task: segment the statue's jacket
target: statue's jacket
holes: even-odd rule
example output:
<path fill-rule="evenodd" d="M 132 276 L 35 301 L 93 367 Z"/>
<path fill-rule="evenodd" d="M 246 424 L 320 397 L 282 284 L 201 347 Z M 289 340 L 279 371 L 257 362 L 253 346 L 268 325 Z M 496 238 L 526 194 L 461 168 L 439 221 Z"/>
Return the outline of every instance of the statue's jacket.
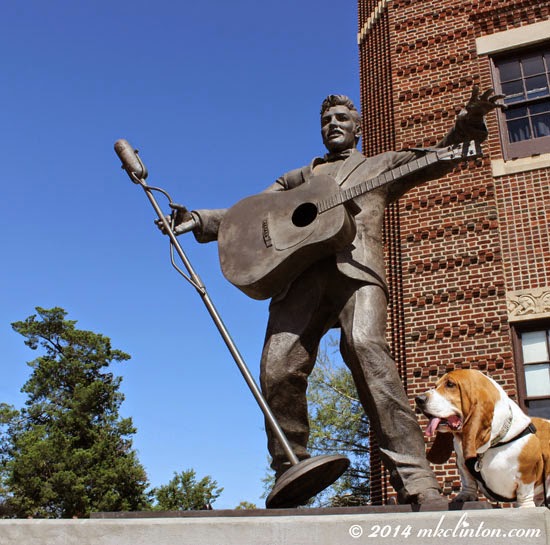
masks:
<path fill-rule="evenodd" d="M 385 276 L 383 237 L 383 222 L 384 210 L 388 204 L 395 201 L 410 189 L 429 180 L 441 177 L 450 171 L 455 166 L 448 162 L 440 162 L 432 165 L 411 175 L 393 181 L 354 199 L 355 209 L 356 235 L 352 243 L 336 254 L 337 267 L 346 276 L 360 281 L 379 285 L 387 291 Z M 343 190 L 414 160 L 427 153 L 431 149 L 413 149 L 409 150 L 385 152 L 368 158 L 355 149 L 343 163 L 334 179 Z M 194 210 L 200 221 L 200 226 L 194 232 L 198 242 L 209 242 L 217 239 L 218 229 L 226 209 L 215 210 Z M 290 171 L 283 175 L 273 184 L 265 190 L 266 192 L 290 190 L 309 180 L 314 176 L 313 171 L 317 163 L 323 162 L 323 158 L 315 158 L 309 165 Z M 486 127 L 459 127 L 455 126 L 436 147 L 439 148 L 475 138 L 481 140 L 486 136 Z"/>

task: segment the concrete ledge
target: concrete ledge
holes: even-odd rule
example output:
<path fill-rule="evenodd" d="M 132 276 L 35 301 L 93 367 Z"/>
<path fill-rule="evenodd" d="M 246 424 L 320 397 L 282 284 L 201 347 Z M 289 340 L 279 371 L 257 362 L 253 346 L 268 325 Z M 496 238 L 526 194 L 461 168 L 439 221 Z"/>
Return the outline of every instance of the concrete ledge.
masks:
<path fill-rule="evenodd" d="M 245 516 L 221 517 L 215 515 L 178 518 L 152 518 L 65 520 L 0 520 L 0 545 L 310 545 L 354 545 L 372 543 L 388 545 L 419 544 L 471 545 L 477 543 L 504 543 L 512 545 L 545 545 L 549 542 L 550 512 L 547 508 L 507 509 L 387 513 L 311 515 Z"/>
<path fill-rule="evenodd" d="M 550 154 L 542 154 L 540 155 L 515 159 L 506 161 L 502 159 L 495 159 L 491 161 L 492 171 L 493 176 L 496 177 L 546 168 L 550 167 Z"/>
<path fill-rule="evenodd" d="M 476 38 L 476 47 L 478 55 L 483 55 L 492 54 L 548 40 L 550 33 L 550 21 L 543 21 L 516 28 L 487 35 Z"/>
<path fill-rule="evenodd" d="M 111 519 L 144 518 L 217 517 L 261 517 L 266 516 L 270 517 L 285 516 L 340 515 L 361 514 L 381 514 L 428 511 L 468 510 L 487 509 L 493 509 L 493 505 L 486 501 L 472 501 L 464 503 L 444 502 L 427 503 L 423 505 L 407 504 L 400 505 L 396 504 L 388 505 L 372 505 L 349 507 L 311 508 L 252 509 L 242 510 L 211 510 L 189 511 L 145 511 L 123 512 L 97 512 L 91 514 L 91 518 Z"/>

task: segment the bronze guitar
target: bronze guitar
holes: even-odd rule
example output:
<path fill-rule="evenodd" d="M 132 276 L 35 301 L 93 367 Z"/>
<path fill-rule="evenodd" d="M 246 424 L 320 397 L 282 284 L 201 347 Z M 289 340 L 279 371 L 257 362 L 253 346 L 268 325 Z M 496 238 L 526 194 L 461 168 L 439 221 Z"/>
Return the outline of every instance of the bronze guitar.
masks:
<path fill-rule="evenodd" d="M 371 179 L 365 180 L 344 190 L 340 188 L 334 179 L 325 175 L 314 176 L 308 181 L 290 190 L 258 194 L 241 200 L 227 211 L 220 225 L 218 236 L 219 255 L 222 272 L 229 281 L 246 294 L 255 299 L 266 299 L 278 293 L 312 264 L 323 258 L 336 253 L 352 242 L 357 231 L 350 206 L 352 199 L 398 179 L 412 174 L 440 161 L 464 161 L 482 155 L 479 143 L 471 142 L 432 151 L 419 158 Z"/>

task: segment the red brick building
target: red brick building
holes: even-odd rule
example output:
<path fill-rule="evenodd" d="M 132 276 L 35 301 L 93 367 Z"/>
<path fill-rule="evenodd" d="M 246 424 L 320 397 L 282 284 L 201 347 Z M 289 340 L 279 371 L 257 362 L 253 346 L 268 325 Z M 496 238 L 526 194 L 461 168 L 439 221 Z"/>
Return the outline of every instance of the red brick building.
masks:
<path fill-rule="evenodd" d="M 414 189 L 386 211 L 386 238 L 388 273 L 392 296 L 389 329 L 392 348 L 411 401 L 443 373 L 454 368 L 476 368 L 490 375 L 530 414 L 550 417 L 550 2 L 546 0 L 359 0 L 359 41 L 364 153 L 371 155 L 392 149 L 435 144 L 449 129 L 457 112 L 468 100 L 473 84 L 507 94 L 507 111 L 488 116 L 489 139 L 484 145 L 484 159 L 456 168 L 452 174 Z M 382 475 L 375 449 L 372 455 L 372 502 L 384 502 L 392 492 Z M 446 494 L 455 494 L 460 484 L 453 460 L 447 466 L 433 466 Z"/>

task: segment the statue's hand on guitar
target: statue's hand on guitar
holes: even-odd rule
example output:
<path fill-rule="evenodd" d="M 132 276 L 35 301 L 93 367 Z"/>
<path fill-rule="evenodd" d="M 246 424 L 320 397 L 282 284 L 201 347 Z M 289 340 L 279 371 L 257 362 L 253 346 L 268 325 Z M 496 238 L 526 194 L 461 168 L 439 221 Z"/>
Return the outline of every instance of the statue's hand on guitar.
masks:
<path fill-rule="evenodd" d="M 199 225 L 200 223 L 196 215 L 191 212 L 184 206 L 170 202 L 170 206 L 173 210 L 171 214 L 165 217 L 168 223 L 170 224 L 175 235 L 179 235 L 191 231 Z M 163 234 L 167 234 L 163 223 L 160 219 L 154 221 Z"/>

